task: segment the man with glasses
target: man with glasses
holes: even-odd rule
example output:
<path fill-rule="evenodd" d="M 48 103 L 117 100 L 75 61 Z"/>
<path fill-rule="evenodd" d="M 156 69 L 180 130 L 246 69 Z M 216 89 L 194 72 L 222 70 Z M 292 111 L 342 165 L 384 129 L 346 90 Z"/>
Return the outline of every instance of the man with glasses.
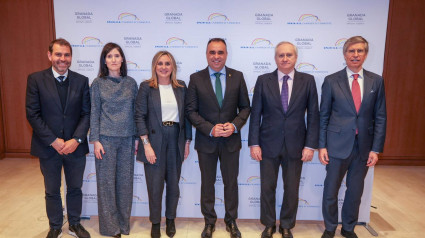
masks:
<path fill-rule="evenodd" d="M 368 54 L 368 43 L 362 36 L 353 36 L 346 41 L 343 48 L 343 52 L 347 67 L 340 71 L 326 77 L 322 86 L 320 112 L 319 158 L 322 164 L 326 165 L 326 175 L 324 186 L 322 210 L 326 229 L 321 238 L 330 238 L 334 237 L 338 222 L 338 192 L 345 174 L 347 173 L 346 182 L 347 188 L 341 214 L 342 224 L 341 235 L 350 238 L 358 238 L 353 229 L 357 223 L 360 203 L 363 192 L 364 180 L 369 167 L 374 166 L 378 160 L 378 153 L 382 152 L 386 133 L 386 110 L 384 82 L 382 77 L 366 70 L 362 66 Z"/>

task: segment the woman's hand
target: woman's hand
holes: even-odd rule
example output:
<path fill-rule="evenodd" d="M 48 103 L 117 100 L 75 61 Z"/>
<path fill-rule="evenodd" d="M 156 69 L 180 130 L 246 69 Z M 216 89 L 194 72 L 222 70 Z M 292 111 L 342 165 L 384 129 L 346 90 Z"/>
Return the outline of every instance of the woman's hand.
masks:
<path fill-rule="evenodd" d="M 145 155 L 147 159 L 150 164 L 154 164 L 156 161 L 156 156 L 154 151 L 153 148 L 152 149 L 150 142 L 149 144 L 145 144 L 144 147 Z"/>
<path fill-rule="evenodd" d="M 102 155 L 106 153 L 105 152 L 103 146 L 99 141 L 95 141 L 94 144 L 94 153 L 96 158 L 99 159 L 103 159 L 102 156 Z"/>

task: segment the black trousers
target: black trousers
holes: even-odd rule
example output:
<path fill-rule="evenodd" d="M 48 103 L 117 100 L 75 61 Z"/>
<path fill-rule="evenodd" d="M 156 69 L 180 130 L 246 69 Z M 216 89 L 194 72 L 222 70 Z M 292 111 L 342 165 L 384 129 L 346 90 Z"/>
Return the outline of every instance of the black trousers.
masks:
<path fill-rule="evenodd" d="M 220 159 L 220 166 L 224 187 L 224 192 L 225 214 L 224 220 L 226 223 L 237 219 L 238 201 L 238 181 L 237 181 L 239 170 L 239 150 L 233 152 L 229 152 L 224 143 L 218 143 L 216 150 L 212 153 L 203 153 L 198 151 L 199 166 L 201 173 L 201 211 L 205 220 L 205 224 L 215 224 L 217 217 L 214 207 L 215 203 L 215 186 L 218 159 Z"/>
<path fill-rule="evenodd" d="M 47 158 L 40 158 L 40 168 L 44 178 L 45 192 L 46 209 L 50 227 L 54 229 L 61 229 L 63 222 L 63 215 L 62 202 L 60 193 L 61 181 L 61 172 L 63 166 L 67 186 L 66 193 L 66 203 L 69 225 L 79 224 L 82 207 L 82 193 L 81 189 L 86 160 L 86 156 L 78 157 L 63 156 L 56 153 L 55 155 Z"/>
<path fill-rule="evenodd" d="M 364 180 L 368 170 L 367 164 L 367 158 L 361 158 L 359 152 L 358 140 L 356 137 L 352 152 L 347 159 L 336 159 L 329 156 L 329 164 L 325 166 L 327 172 L 324 184 L 324 188 L 322 206 L 322 211 L 326 230 L 333 231 L 337 228 L 338 222 L 338 194 L 343 178 L 347 172 L 346 183 L 346 187 L 347 187 L 341 213 L 342 223 L 343 230 L 353 231 L 358 219 L 358 214 L 364 187 Z"/>
<path fill-rule="evenodd" d="M 166 190 L 165 203 L 166 207 L 165 214 L 166 218 L 171 219 L 175 219 L 178 202 L 180 194 L 179 185 L 179 181 L 181 173 L 182 160 L 179 157 L 179 151 L 177 142 L 179 133 L 179 127 L 177 123 L 173 126 L 163 126 L 162 128 L 163 138 L 160 155 L 156 155 L 159 165 L 153 165 L 148 163 L 144 163 L 149 200 L 150 220 L 153 224 L 158 224 L 161 220 L 162 198 L 164 187 L 164 183 L 166 183 Z"/>
<path fill-rule="evenodd" d="M 276 221 L 276 191 L 279 168 L 280 166 L 282 169 L 282 174 L 284 193 L 280 214 L 280 227 L 290 229 L 295 226 L 297 210 L 298 208 L 298 200 L 300 179 L 302 168 L 302 162 L 301 158 L 290 158 L 286 148 L 285 143 L 277 157 L 272 158 L 264 157 L 260 163 L 261 187 L 261 200 L 260 198 L 261 210 L 260 219 L 262 224 L 266 226 L 274 226 Z"/>

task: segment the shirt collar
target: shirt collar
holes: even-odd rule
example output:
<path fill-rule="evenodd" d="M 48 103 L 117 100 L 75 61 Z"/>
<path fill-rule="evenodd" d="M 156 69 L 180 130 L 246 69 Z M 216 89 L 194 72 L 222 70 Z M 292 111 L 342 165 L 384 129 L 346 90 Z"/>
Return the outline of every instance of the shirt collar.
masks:
<path fill-rule="evenodd" d="M 294 69 L 288 74 L 287 74 L 289 77 L 288 81 L 289 80 L 295 79 L 294 78 L 295 70 Z M 279 70 L 278 71 L 278 79 L 281 80 L 282 80 L 285 74 Z"/>
<path fill-rule="evenodd" d="M 216 71 L 212 70 L 210 66 L 208 66 L 209 75 L 212 76 L 214 76 L 215 73 L 218 73 Z M 226 75 L 226 70 L 225 68 L 227 67 L 223 67 L 219 72 L 224 75 Z"/>
<path fill-rule="evenodd" d="M 346 70 L 348 78 L 349 78 L 354 74 L 359 74 L 359 78 L 363 78 L 361 79 L 365 78 L 363 76 L 363 67 L 359 72 L 355 73 L 352 71 L 347 67 L 346 66 Z"/>
<path fill-rule="evenodd" d="M 54 70 L 52 66 L 52 70 L 54 78 L 56 78 L 56 79 L 60 76 L 65 76 L 64 80 L 67 79 L 68 75 L 68 70 L 64 73 L 66 74 L 61 75 Z"/>

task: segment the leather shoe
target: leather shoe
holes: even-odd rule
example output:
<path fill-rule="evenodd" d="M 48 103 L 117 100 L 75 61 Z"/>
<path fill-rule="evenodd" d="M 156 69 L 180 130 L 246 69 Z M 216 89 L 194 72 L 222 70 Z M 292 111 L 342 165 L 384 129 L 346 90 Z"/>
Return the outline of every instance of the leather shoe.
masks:
<path fill-rule="evenodd" d="M 227 223 L 226 224 L 226 232 L 227 230 L 230 234 L 230 237 L 233 238 L 241 238 L 241 234 L 239 230 L 235 221 L 233 220 Z"/>
<path fill-rule="evenodd" d="M 343 229 L 341 229 L 341 234 L 343 237 L 350 238 L 358 238 L 358 237 L 354 231 L 347 231 Z"/>
<path fill-rule="evenodd" d="M 156 223 L 158 224 L 152 224 L 151 231 L 151 237 L 154 238 L 159 238 L 161 237 L 160 228 L 160 223 Z"/>
<path fill-rule="evenodd" d="M 120 233 L 113 236 L 115 238 L 121 238 L 121 234 Z"/>
<path fill-rule="evenodd" d="M 166 218 L 166 232 L 167 236 L 172 237 L 175 235 L 176 231 L 174 219 L 170 219 Z"/>
<path fill-rule="evenodd" d="M 282 235 L 282 238 L 293 238 L 293 236 L 291 230 L 286 228 L 283 228 L 279 226 L 279 231 Z"/>
<path fill-rule="evenodd" d="M 333 238 L 335 235 L 335 231 L 331 231 L 325 230 L 322 235 L 321 238 Z"/>
<path fill-rule="evenodd" d="M 261 235 L 261 238 L 272 238 L 274 233 L 276 232 L 276 226 L 269 226 L 265 227 L 265 228 Z"/>
<path fill-rule="evenodd" d="M 69 231 L 68 233 L 73 236 L 79 238 L 91 238 L 91 237 L 87 230 L 79 223 L 72 225 L 69 226 Z"/>
<path fill-rule="evenodd" d="M 206 224 L 203 231 L 201 235 L 202 238 L 211 238 L 212 236 L 212 234 L 215 230 L 215 225 L 213 224 Z"/>
<path fill-rule="evenodd" d="M 46 238 L 58 238 L 62 237 L 62 230 L 60 229 L 56 229 L 50 228 L 49 232 L 48 233 Z"/>

